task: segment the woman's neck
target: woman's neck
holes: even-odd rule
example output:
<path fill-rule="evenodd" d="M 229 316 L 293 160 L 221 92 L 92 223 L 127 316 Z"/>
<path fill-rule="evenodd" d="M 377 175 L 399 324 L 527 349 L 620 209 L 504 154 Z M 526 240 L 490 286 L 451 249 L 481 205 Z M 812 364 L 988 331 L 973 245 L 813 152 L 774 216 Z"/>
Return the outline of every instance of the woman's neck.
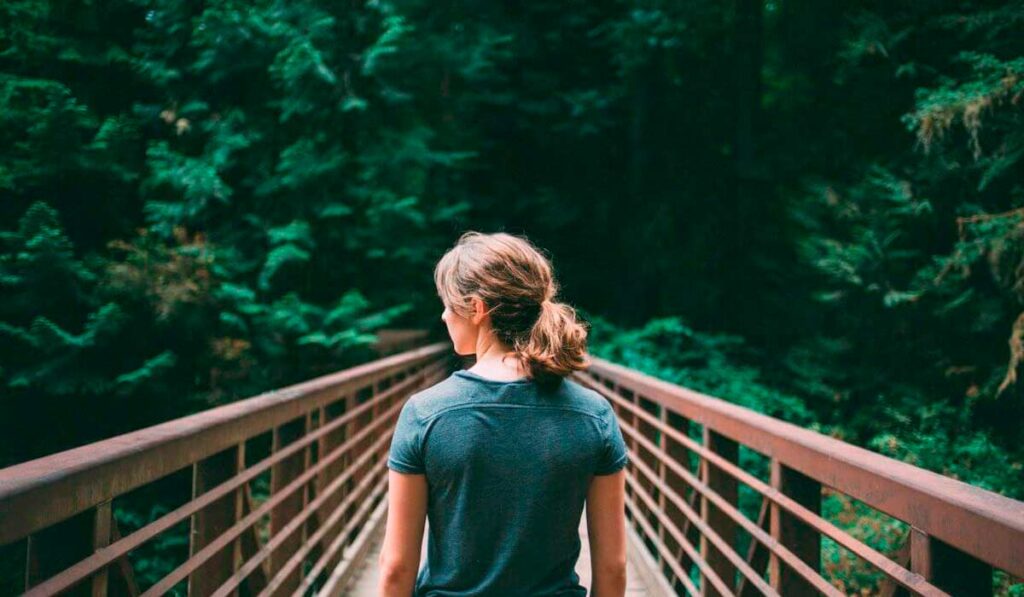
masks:
<path fill-rule="evenodd" d="M 526 370 L 515 355 L 515 353 L 499 343 L 493 342 L 476 353 L 477 358 L 476 364 L 468 370 L 491 379 L 506 381 L 516 380 L 526 376 Z"/>

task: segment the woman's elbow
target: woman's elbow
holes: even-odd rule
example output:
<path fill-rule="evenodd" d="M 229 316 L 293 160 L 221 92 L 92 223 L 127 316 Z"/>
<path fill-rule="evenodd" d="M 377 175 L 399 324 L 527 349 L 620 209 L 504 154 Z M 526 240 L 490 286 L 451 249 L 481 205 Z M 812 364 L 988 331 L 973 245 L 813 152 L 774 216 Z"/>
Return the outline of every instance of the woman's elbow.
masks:
<path fill-rule="evenodd" d="M 612 561 L 604 562 L 595 565 L 592 573 L 595 577 L 600 579 L 600 585 L 607 587 L 625 587 L 627 579 L 627 563 L 625 559 Z"/>
<path fill-rule="evenodd" d="M 416 566 L 412 563 L 403 560 L 387 557 L 383 552 L 378 559 L 380 574 L 380 582 L 382 587 L 403 587 L 414 582 L 416 573 Z"/>
<path fill-rule="evenodd" d="M 602 554 L 602 557 L 593 559 L 593 565 L 595 570 L 615 575 L 625 573 L 628 565 L 628 555 L 622 550 L 615 555 L 609 554 Z"/>

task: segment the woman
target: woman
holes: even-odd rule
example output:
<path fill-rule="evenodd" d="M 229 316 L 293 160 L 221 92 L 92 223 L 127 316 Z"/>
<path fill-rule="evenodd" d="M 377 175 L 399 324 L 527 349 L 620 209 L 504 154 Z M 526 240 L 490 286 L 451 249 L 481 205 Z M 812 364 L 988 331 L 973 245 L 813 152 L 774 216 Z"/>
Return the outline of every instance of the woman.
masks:
<path fill-rule="evenodd" d="M 504 233 L 488 234 L 467 231 L 435 267 L 435 284 L 445 308 L 442 315 L 458 355 L 476 354 L 476 364 L 411 397 L 401 410 L 389 452 L 389 509 L 382 552 L 379 594 L 389 597 L 587 595 L 574 569 L 580 553 L 579 522 L 586 502 L 592 573 L 591 594 L 598 597 L 623 596 L 626 584 L 626 541 L 624 515 L 624 470 L 628 457 L 615 414 L 603 396 L 565 377 L 586 367 L 586 332 L 570 306 L 553 301 L 557 290 L 549 261 L 525 239 Z M 429 517 L 429 541 L 426 565 L 417 574 L 425 519 Z"/>

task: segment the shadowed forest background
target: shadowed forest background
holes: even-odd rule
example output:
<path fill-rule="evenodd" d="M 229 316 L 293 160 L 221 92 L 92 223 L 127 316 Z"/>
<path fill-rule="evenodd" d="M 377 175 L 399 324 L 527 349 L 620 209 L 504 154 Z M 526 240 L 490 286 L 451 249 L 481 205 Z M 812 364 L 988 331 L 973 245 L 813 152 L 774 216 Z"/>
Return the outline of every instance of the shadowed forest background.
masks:
<path fill-rule="evenodd" d="M 254 1 L 114 0 L 94 3 L 4 0 L 0 13 L 0 467 L 225 403 L 367 360 L 376 329 L 422 327 L 444 334 L 432 277 L 434 262 L 467 229 L 524 234 L 551 254 L 565 300 L 592 324 L 592 352 L 657 376 L 1019 499 L 1024 499 L 1024 400 L 1019 377 L 1024 342 L 1024 3 L 1015 1 L 589 0 L 584 2 Z M 889 530 L 853 504 L 838 503 L 833 513 L 885 545 Z"/>

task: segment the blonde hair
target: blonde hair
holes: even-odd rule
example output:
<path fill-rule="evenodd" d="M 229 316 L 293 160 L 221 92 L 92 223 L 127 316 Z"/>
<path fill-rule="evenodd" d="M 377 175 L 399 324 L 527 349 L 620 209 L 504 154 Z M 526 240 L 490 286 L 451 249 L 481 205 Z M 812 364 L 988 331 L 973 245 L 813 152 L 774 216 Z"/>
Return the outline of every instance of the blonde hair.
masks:
<path fill-rule="evenodd" d="M 554 301 L 558 290 L 549 260 L 526 238 L 505 233 L 486 234 L 470 230 L 460 236 L 456 245 L 447 252 L 436 265 L 434 276 L 439 298 L 456 313 L 467 318 L 472 315 L 472 296 L 481 299 L 490 315 L 493 328 L 499 340 L 511 348 L 527 370 L 527 376 L 539 383 L 550 383 L 591 365 L 586 353 L 587 328 L 570 305 Z"/>

